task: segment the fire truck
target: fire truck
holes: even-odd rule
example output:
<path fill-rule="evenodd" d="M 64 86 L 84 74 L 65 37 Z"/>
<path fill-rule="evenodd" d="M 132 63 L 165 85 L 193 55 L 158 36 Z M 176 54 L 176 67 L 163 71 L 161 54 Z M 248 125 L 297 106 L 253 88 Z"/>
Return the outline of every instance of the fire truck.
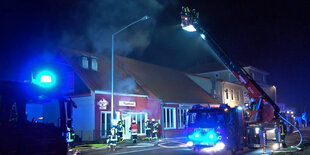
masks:
<path fill-rule="evenodd" d="M 68 153 L 68 144 L 73 141 L 74 135 L 72 121 L 72 108 L 76 107 L 74 102 L 68 97 L 60 93 L 58 89 L 52 88 L 54 78 L 47 72 L 43 72 L 37 79 L 32 82 L 1 81 L 0 82 L 0 130 L 1 128 L 0 137 L 1 137 L 0 144 L 0 154 L 10 154 L 14 155 L 25 154 L 47 154 L 64 155 Z M 30 104 L 41 105 L 51 101 L 53 99 L 56 107 L 59 107 L 58 117 L 55 113 L 49 114 L 58 119 L 56 124 L 43 122 L 38 121 L 46 118 L 42 116 L 38 118 L 27 118 L 26 107 Z"/>
<path fill-rule="evenodd" d="M 232 108 L 226 105 L 227 104 L 223 104 L 219 107 L 215 108 L 210 107 L 206 107 L 199 105 L 195 105 L 187 112 L 188 118 L 187 127 L 188 139 L 187 146 L 193 148 L 194 151 L 212 152 L 215 151 L 231 150 L 234 152 L 241 149 L 246 146 L 246 126 L 244 120 L 243 112 L 243 108 L 240 106 Z"/>
<path fill-rule="evenodd" d="M 223 105 L 217 108 L 205 107 L 197 105 L 188 111 L 188 127 L 187 131 L 189 140 L 187 145 L 195 150 L 203 149 L 208 150 L 217 150 L 229 149 L 235 152 L 245 147 L 254 148 L 265 148 L 266 144 L 266 129 L 277 127 L 279 118 L 280 117 L 290 124 L 290 122 L 284 119 L 284 117 L 279 114 L 279 108 L 276 104 L 264 91 L 246 71 L 231 59 L 217 43 L 212 38 L 199 22 L 199 13 L 194 9 L 191 10 L 187 7 L 182 7 L 181 16 L 181 23 L 182 29 L 191 32 L 199 33 L 202 39 L 205 40 L 215 54 L 233 74 L 244 87 L 248 90 L 248 94 L 251 99 L 251 109 L 243 106 L 233 108 Z"/>

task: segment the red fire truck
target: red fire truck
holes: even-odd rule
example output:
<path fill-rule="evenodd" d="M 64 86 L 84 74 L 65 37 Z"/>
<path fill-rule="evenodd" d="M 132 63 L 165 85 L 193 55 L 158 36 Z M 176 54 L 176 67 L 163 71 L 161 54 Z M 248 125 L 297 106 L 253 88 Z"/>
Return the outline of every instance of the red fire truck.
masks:
<path fill-rule="evenodd" d="M 199 22 L 199 13 L 194 9 L 191 10 L 187 7 L 182 7 L 181 16 L 181 23 L 182 29 L 191 32 L 198 32 L 202 38 L 206 41 L 216 55 L 248 91 L 249 96 L 252 100 L 251 104 L 251 108 L 243 107 L 238 107 L 232 108 L 223 106 L 223 105 L 218 108 L 203 107 L 198 105 L 193 107 L 188 113 L 189 118 L 188 125 L 188 146 L 192 147 L 195 150 L 203 149 L 210 150 L 221 150 L 225 148 L 232 150 L 233 153 L 241 149 L 245 146 L 252 148 L 254 148 L 266 146 L 266 134 L 265 132 L 267 128 L 274 128 L 278 121 L 279 116 L 284 119 L 279 113 L 279 107 L 274 102 L 263 90 L 245 70 L 232 60 L 216 42 L 212 38 L 202 26 Z"/>

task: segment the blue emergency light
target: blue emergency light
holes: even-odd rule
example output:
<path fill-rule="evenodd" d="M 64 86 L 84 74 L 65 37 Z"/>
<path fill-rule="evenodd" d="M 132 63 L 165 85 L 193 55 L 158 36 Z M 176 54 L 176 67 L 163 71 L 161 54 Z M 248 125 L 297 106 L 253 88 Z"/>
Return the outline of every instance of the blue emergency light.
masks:
<path fill-rule="evenodd" d="M 52 72 L 47 70 L 44 70 L 40 72 L 34 77 L 36 78 L 32 78 L 32 83 L 33 83 L 42 87 L 51 87 L 55 85 L 56 81 L 56 77 Z"/>

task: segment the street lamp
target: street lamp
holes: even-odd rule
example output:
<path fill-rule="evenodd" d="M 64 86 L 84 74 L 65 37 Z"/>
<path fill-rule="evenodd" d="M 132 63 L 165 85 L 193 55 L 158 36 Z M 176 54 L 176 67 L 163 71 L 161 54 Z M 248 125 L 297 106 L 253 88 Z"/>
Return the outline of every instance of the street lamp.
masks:
<path fill-rule="evenodd" d="M 275 102 L 277 105 L 277 97 L 276 90 L 276 86 L 273 85 L 272 87 L 275 89 Z"/>
<path fill-rule="evenodd" d="M 114 36 L 121 32 L 122 31 L 135 24 L 141 21 L 143 21 L 148 19 L 151 17 L 145 16 L 144 17 L 129 24 L 118 31 L 112 34 L 112 48 L 111 52 L 112 52 L 111 60 L 112 58 L 111 63 L 112 63 L 111 68 L 111 120 L 112 124 L 111 125 L 113 126 L 114 115 L 115 111 L 114 106 Z"/>

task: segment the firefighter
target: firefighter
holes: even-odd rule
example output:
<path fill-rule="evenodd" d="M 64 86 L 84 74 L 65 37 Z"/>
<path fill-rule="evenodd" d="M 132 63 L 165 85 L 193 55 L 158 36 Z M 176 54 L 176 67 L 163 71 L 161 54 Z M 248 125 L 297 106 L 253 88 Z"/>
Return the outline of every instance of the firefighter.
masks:
<path fill-rule="evenodd" d="M 146 137 L 146 138 L 149 142 L 151 139 L 151 129 L 152 125 L 150 121 L 149 120 L 148 118 L 145 123 Z"/>
<path fill-rule="evenodd" d="M 155 120 L 153 117 L 152 122 L 153 130 L 152 134 L 153 132 L 152 138 L 153 136 L 153 139 L 157 140 L 158 139 L 158 135 L 157 132 L 158 134 L 159 123 L 156 121 Z"/>
<path fill-rule="evenodd" d="M 256 103 L 254 98 L 251 98 L 250 100 L 251 102 L 249 106 L 249 110 L 253 111 L 256 110 Z"/>
<path fill-rule="evenodd" d="M 136 143 L 137 137 L 138 126 L 137 125 L 135 120 L 133 120 L 130 128 L 132 136 L 133 143 Z"/>
<path fill-rule="evenodd" d="M 280 126 L 279 124 L 280 130 L 280 135 L 282 146 L 283 148 L 287 148 L 287 146 L 285 142 L 285 136 L 287 131 L 286 130 L 286 126 L 281 118 L 280 122 Z"/>
<path fill-rule="evenodd" d="M 111 134 L 110 134 L 107 142 L 111 151 L 115 151 L 117 142 L 117 136 L 118 138 L 117 134 L 117 130 L 116 126 L 117 128 L 116 124 L 113 124 L 113 126 L 110 131 L 111 131 Z"/>
<path fill-rule="evenodd" d="M 117 125 L 117 131 L 118 141 L 122 141 L 123 139 L 123 135 L 124 125 L 121 120 L 120 120 Z"/>

